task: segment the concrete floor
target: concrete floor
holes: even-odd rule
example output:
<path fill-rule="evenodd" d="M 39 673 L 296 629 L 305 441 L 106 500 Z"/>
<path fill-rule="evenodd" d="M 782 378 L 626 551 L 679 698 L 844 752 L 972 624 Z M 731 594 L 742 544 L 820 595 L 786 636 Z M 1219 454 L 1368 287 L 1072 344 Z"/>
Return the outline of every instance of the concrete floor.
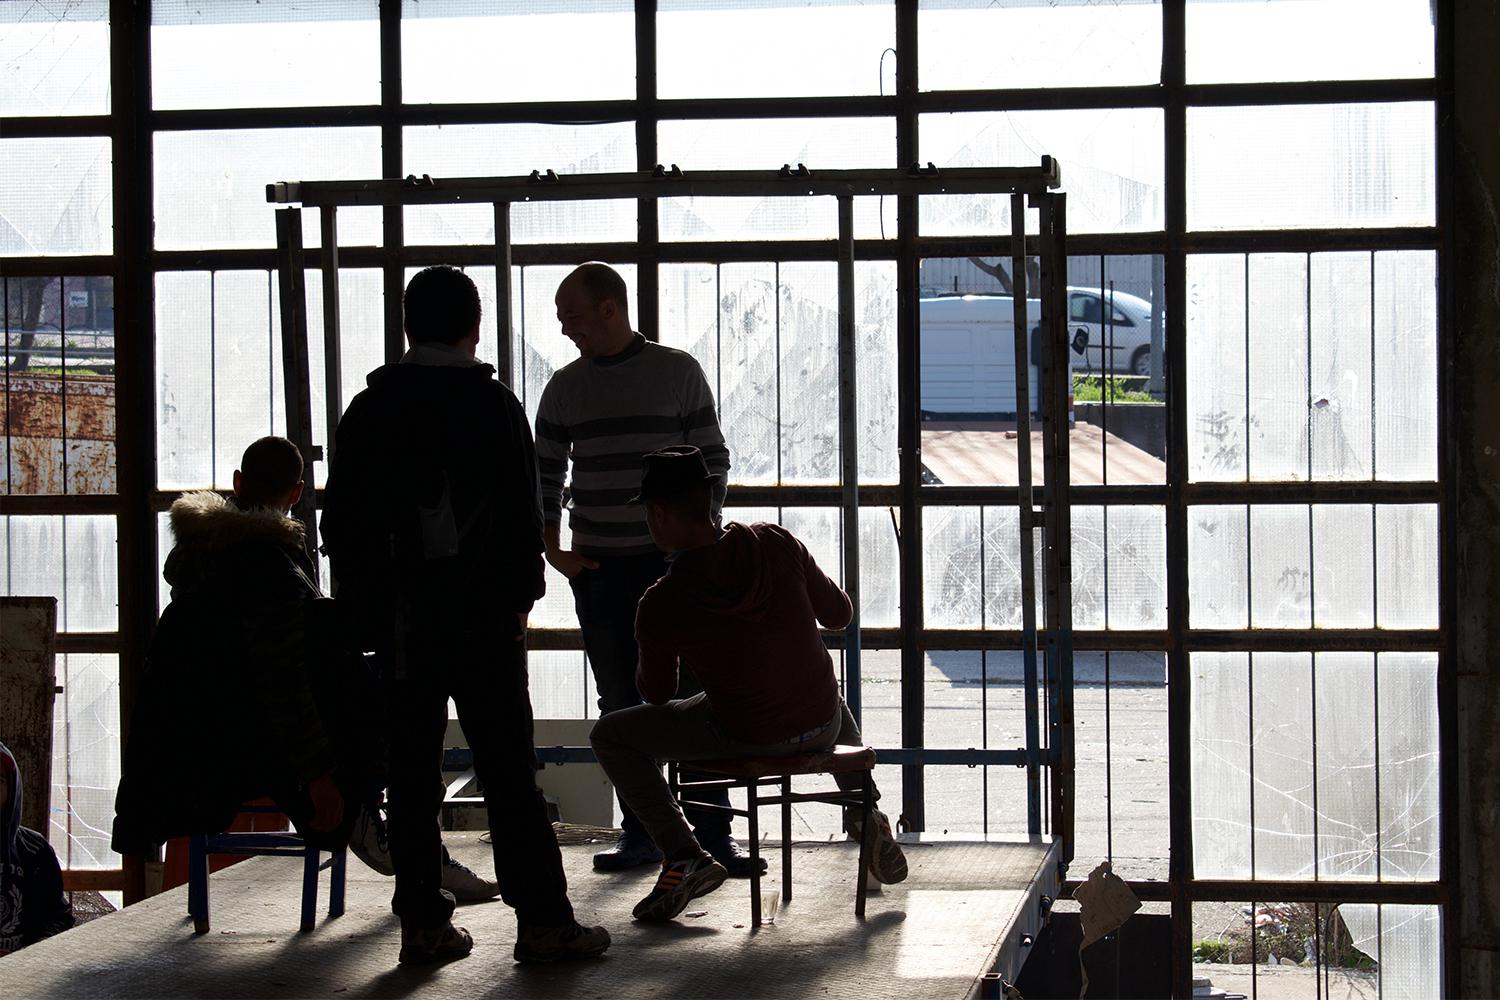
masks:
<path fill-rule="evenodd" d="M 607 877 L 590 870 L 591 845 L 563 847 L 572 898 L 580 919 L 605 924 L 615 941 L 602 960 L 528 968 L 511 962 L 516 925 L 510 909 L 498 901 L 462 907 L 456 919 L 476 938 L 474 954 L 437 969 L 398 969 L 399 927 L 389 908 L 390 881 L 350 861 L 347 912 L 337 919 L 322 918 L 307 935 L 296 932 L 301 863 L 296 859 L 255 858 L 212 876 L 212 929 L 201 938 L 192 934 L 182 887 L 0 960 L 3 995 L 43 998 L 177 996 L 471 996 L 497 1000 L 511 996 L 646 997 L 967 997 L 1001 949 L 1002 940 L 1030 899 L 1030 889 L 1049 853 L 1045 847 L 1026 844 L 911 844 L 907 849 L 911 872 L 908 881 L 871 896 L 863 923 L 853 915 L 854 844 L 797 843 L 794 868 L 795 900 L 782 903 L 775 925 L 749 927 L 749 882 L 732 880 L 667 925 L 643 925 L 630 920 L 630 907 L 649 890 L 656 873 L 649 868 Z M 452 854 L 484 872 L 490 869 L 489 849 L 472 834 L 449 834 Z"/>

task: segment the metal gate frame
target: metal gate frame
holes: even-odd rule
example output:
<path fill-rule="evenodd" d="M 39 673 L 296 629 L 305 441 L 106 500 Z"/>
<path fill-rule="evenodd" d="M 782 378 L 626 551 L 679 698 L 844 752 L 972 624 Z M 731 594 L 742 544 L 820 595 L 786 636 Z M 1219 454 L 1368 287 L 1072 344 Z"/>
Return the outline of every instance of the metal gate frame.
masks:
<path fill-rule="evenodd" d="M 810 170 L 801 164 L 776 171 L 687 172 L 659 165 L 652 172 L 558 176 L 552 170 L 511 177 L 384 179 L 271 183 L 266 188 L 267 202 L 284 207 L 275 212 L 288 436 L 307 458 L 303 494 L 293 513 L 311 527 L 316 521 L 314 461 L 333 461 L 332 433 L 341 414 L 338 207 L 490 204 L 495 218 L 496 323 L 498 369 L 507 385 L 513 369 L 510 209 L 515 203 L 640 198 L 644 213 L 665 197 L 834 197 L 837 203 L 838 373 L 844 584 L 856 610 L 843 638 L 846 700 L 857 720 L 860 716 L 860 623 L 853 199 L 866 196 L 896 196 L 904 208 L 923 195 L 1009 195 L 1011 212 L 1010 238 L 996 237 L 996 255 L 1012 262 L 1018 441 L 1030 441 L 1027 256 L 1039 257 L 1042 342 L 1047 345 L 1039 376 L 1042 400 L 1043 484 L 1040 505 L 1034 496 L 1031 448 L 1017 448 L 1024 697 L 1026 746 L 1015 750 L 926 748 L 922 743 L 923 618 L 920 477 L 919 323 L 914 212 L 898 212 L 898 355 L 907 354 L 898 389 L 901 521 L 898 545 L 901 579 L 902 747 L 876 750 L 881 762 L 903 766 L 903 814 L 908 830 L 924 828 L 922 768 L 927 765 L 1013 766 L 1027 769 L 1027 833 L 1043 834 L 1041 767 L 1048 767 L 1049 831 L 1060 844 L 1061 876 L 1074 855 L 1073 653 L 1068 420 L 1069 366 L 1046 362 L 1067 357 L 1066 197 L 1057 160 L 1045 155 L 1037 167 L 941 169 L 914 164 L 910 170 Z M 305 268 L 319 266 L 322 278 L 325 396 L 329 441 L 322 448 L 313 440 Z M 320 211 L 321 251 L 308 255 L 303 246 L 302 207 Z M 1043 624 L 1037 627 L 1034 531 L 1043 529 Z M 591 747 L 537 748 L 542 762 L 593 760 Z M 1043 742 L 1038 652 L 1044 650 L 1047 739 Z M 1026 235 L 1026 209 L 1038 213 L 1038 234 Z M 316 546 L 316 531 L 306 536 L 310 553 Z M 655 267 L 657 259 L 641 259 L 640 267 Z"/>

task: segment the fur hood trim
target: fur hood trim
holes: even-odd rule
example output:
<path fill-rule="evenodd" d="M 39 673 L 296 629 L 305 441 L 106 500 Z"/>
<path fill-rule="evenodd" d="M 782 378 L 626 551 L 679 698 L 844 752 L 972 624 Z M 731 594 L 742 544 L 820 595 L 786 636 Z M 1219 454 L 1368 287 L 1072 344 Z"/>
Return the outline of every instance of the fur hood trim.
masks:
<path fill-rule="evenodd" d="M 217 549 L 248 542 L 263 542 L 300 547 L 304 544 L 305 528 L 301 521 L 268 508 L 242 509 L 216 492 L 200 491 L 184 495 L 172 504 L 169 514 L 171 527 L 177 544 L 203 550 Z"/>

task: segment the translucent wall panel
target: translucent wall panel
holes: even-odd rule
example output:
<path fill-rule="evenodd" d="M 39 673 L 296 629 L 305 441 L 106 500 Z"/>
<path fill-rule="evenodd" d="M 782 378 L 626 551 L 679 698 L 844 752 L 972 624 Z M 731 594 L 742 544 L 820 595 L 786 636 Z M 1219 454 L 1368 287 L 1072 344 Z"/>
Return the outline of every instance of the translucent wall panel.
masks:
<path fill-rule="evenodd" d="M 58 599 L 58 632 L 112 632 L 118 629 L 118 568 L 117 555 L 118 523 L 112 515 L 13 515 L 0 519 L 0 594 L 19 596 L 51 596 Z"/>
<path fill-rule="evenodd" d="M 899 481 L 899 459 L 897 447 L 897 413 L 891 402 L 897 398 L 896 347 L 896 267 L 894 262 L 855 262 L 856 406 L 858 421 L 858 473 L 861 484 L 887 484 Z"/>
<path fill-rule="evenodd" d="M 1436 508 L 1430 505 L 1227 505 L 1192 507 L 1189 512 L 1189 596 L 1192 628 L 1336 628 L 1367 627 L 1437 629 L 1438 541 Z"/>
<path fill-rule="evenodd" d="M 1435 256 L 1430 252 L 1381 252 L 1376 253 L 1200 255 L 1188 259 L 1187 371 L 1189 466 L 1193 480 L 1433 480 L 1436 476 L 1436 347 Z"/>
<path fill-rule="evenodd" d="M 1426 0 L 1386 0 L 1376 9 L 1361 0 L 1277 0 L 1253 4 L 1222 3 L 1215 0 L 1187 0 L 1186 11 L 1188 83 L 1220 83 L 1428 77 L 1434 73 L 1433 6 Z"/>
<path fill-rule="evenodd" d="M 113 251 L 112 144 L 108 137 L 0 138 L 0 256 L 33 256 L 107 254 Z"/>
<path fill-rule="evenodd" d="M 1192 766 L 1191 770 L 1194 876 L 1201 879 L 1251 878 L 1252 785 L 1250 779 L 1250 714 L 1249 657 L 1242 653 L 1217 654 L 1199 653 L 1190 657 Z"/>
<path fill-rule="evenodd" d="M 720 420 L 731 457 L 730 482 L 736 484 L 772 484 L 778 479 L 777 348 L 777 272 L 774 263 L 727 264 L 720 268 L 720 370 L 718 374 Z"/>
<path fill-rule="evenodd" d="M 209 4 L 187 0 L 154 0 L 151 6 L 152 101 L 156 109 L 343 105 L 380 103 L 379 3 L 375 0 L 222 0 Z"/>
<path fill-rule="evenodd" d="M 523 123 L 410 127 L 403 131 L 403 173 L 447 177 L 522 175 L 550 169 L 561 175 L 610 172 L 633 172 L 636 168 L 635 132 L 629 121 L 594 125 L 566 125 Z M 628 200 L 522 203 L 511 205 L 512 243 L 561 243 L 595 241 L 630 241 L 636 238 L 636 202 Z M 487 204 L 439 206 L 413 206 L 405 208 L 407 244 L 493 244 L 495 237 L 493 208 Z"/>
<path fill-rule="evenodd" d="M 1072 512 L 1073 625 L 1080 629 L 1158 629 L 1166 627 L 1165 511 L 1163 507 L 1147 506 L 1077 507 Z"/>
<path fill-rule="evenodd" d="M 261 271 L 225 271 L 217 272 L 162 272 L 156 276 L 158 485 L 163 489 L 232 488 L 232 475 L 246 446 L 262 435 L 287 433 L 279 289 L 276 273 Z M 341 393 L 344 407 L 365 384 L 365 375 L 383 362 L 383 286 L 378 270 L 345 269 L 340 271 L 341 327 Z M 308 349 L 314 442 L 325 443 L 328 437 L 321 281 L 317 271 L 307 271 Z M 315 465 L 315 483 L 323 483 L 327 466 Z"/>
<path fill-rule="evenodd" d="M 158 132 L 154 139 L 154 197 L 155 247 L 162 250 L 275 247 L 274 206 L 265 200 L 265 185 L 276 181 L 331 180 L 377 177 L 381 174 L 380 130 L 373 128 L 304 128 Z M 339 212 L 340 245 L 378 245 L 381 240 L 380 208 L 346 208 Z M 303 211 L 304 246 L 318 246 L 321 238 L 316 211 Z"/>
<path fill-rule="evenodd" d="M 1068 188 L 1067 222 L 1069 233 L 1104 233 L 1160 230 L 1164 224 L 1164 155 L 1162 111 L 1150 109 L 983 112 L 921 115 L 919 159 L 944 167 L 987 167 L 1036 166 L 1044 153 L 1060 160 Z M 1009 233 L 1009 195 L 934 195 L 921 198 L 920 232 L 925 236 Z M 1034 218 L 1027 225 L 1034 230 Z"/>
<path fill-rule="evenodd" d="M 1438 425 L 1436 344 L 1437 334 L 1436 255 L 1431 250 L 1375 253 L 1374 274 L 1374 339 L 1373 364 L 1375 368 L 1375 461 L 1378 478 L 1432 480 L 1437 477 L 1436 429 Z"/>
<path fill-rule="evenodd" d="M 401 0 L 402 97 L 407 104 L 632 99 L 636 96 L 633 4 L 626 0 L 564 0 L 542 4 L 517 0 L 480 4 L 467 0 Z"/>
<path fill-rule="evenodd" d="M 585 655 L 581 650 L 531 650 L 527 655 L 529 685 L 534 717 L 538 719 L 580 719 L 598 717 L 597 704 L 587 680 L 590 674 Z"/>
<path fill-rule="evenodd" d="M 5 378 L 0 383 L 0 418 L 5 428 L 0 437 L 0 493 L 41 494 L 114 493 L 117 485 L 113 283 L 111 277 L 35 277 L 0 278 L 4 301 Z"/>
<path fill-rule="evenodd" d="M 1435 127 L 1433 106 L 1425 102 L 1390 104 L 1189 108 L 1187 116 L 1188 226 L 1194 230 L 1402 226 L 1432 226 L 1435 219 Z"/>
<path fill-rule="evenodd" d="M 110 850 L 115 796 L 120 774 L 119 657 L 111 654 L 70 654 L 57 656 L 57 680 L 61 690 L 54 703 L 54 724 L 51 809 L 48 838 L 64 869 L 117 868 L 121 857 Z"/>
<path fill-rule="evenodd" d="M 889 0 L 871 0 L 853 4 L 836 0 L 752 2 L 734 0 L 663 0 L 657 4 L 657 92 L 663 98 L 780 97 L 893 93 L 895 30 L 895 5 Z M 729 45 L 706 44 L 711 38 L 734 39 Z"/>
<path fill-rule="evenodd" d="M 109 112 L 110 53 L 107 0 L 78 0 L 65 4 L 15 3 L 0 4 L 0 76 L 6 83 L 0 91 L 0 116 L 49 116 L 105 114 Z"/>
<path fill-rule="evenodd" d="M 1192 658 L 1194 873 L 1201 878 L 1340 878 L 1396 880 L 1435 880 L 1440 858 L 1437 761 L 1436 656 L 1430 653 L 1264 653 L 1195 653 Z"/>
<path fill-rule="evenodd" d="M 1149 84 L 1159 82 L 1161 65 L 1161 8 L 1158 0 L 1128 0 L 1124 2 L 1064 4 L 1014 0 L 921 0 L 918 24 L 920 44 L 919 84 L 923 90 L 948 90 Z"/>
<path fill-rule="evenodd" d="M 715 121 L 661 121 L 658 130 L 658 160 L 689 170 L 778 170 L 784 165 L 805 164 L 810 170 L 895 167 L 895 120 L 890 118 L 831 118 L 827 119 L 746 119 Z M 834 198 L 782 197 L 708 198 L 663 198 L 659 205 L 661 239 L 671 240 L 802 239 L 837 237 L 837 206 Z M 861 238 L 895 234 L 895 198 L 864 197 L 855 199 L 855 234 Z"/>

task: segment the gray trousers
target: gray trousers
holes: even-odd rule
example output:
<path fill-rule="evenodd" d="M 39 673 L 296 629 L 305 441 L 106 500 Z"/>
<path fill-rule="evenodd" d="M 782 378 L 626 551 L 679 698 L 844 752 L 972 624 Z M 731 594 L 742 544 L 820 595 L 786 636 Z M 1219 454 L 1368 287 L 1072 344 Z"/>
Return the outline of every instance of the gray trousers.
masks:
<path fill-rule="evenodd" d="M 822 731 L 791 741 L 767 745 L 746 743 L 726 733 L 713 713 L 705 693 L 659 705 L 640 705 L 613 712 L 600 719 L 592 730 L 591 741 L 598 760 L 624 803 L 629 805 L 661 850 L 669 857 L 698 844 L 661 770 L 661 762 L 743 757 L 790 756 L 823 751 L 836 744 L 863 745 L 863 735 L 841 697 L 836 715 Z M 862 774 L 838 774 L 834 776 L 841 790 L 858 790 L 862 785 Z"/>

